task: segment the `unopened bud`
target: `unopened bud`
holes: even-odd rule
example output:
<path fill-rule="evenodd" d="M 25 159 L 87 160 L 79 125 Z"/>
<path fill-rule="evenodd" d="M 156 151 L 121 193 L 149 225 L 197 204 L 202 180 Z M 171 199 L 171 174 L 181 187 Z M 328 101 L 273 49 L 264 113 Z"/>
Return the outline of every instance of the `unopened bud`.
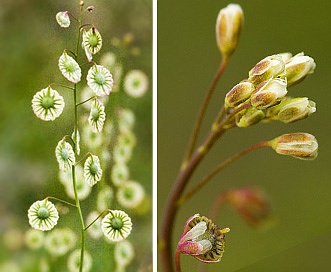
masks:
<path fill-rule="evenodd" d="M 218 15 L 216 25 L 216 36 L 217 44 L 223 56 L 229 57 L 235 50 L 238 44 L 240 34 L 244 19 L 242 8 L 237 4 L 230 4 L 225 8 L 221 9 Z"/>
<path fill-rule="evenodd" d="M 204 216 L 200 216 L 199 214 L 194 214 L 196 215 L 190 217 L 185 224 L 183 232 L 177 246 L 177 250 L 182 253 L 190 255 L 203 262 L 211 263 L 220 261 L 225 249 L 225 234 L 231 230 L 229 228 L 221 229 L 215 225 L 212 221 Z"/>
<path fill-rule="evenodd" d="M 258 109 L 265 109 L 274 105 L 282 98 L 287 94 L 286 84 L 286 80 L 279 78 L 274 78 L 276 79 L 271 79 L 263 82 L 259 84 L 251 96 L 251 104 Z"/>
<path fill-rule="evenodd" d="M 242 188 L 238 189 L 235 189 L 228 191 L 224 194 L 225 196 L 225 200 L 234 207 L 234 208 L 243 219 L 250 225 L 254 227 L 259 227 L 263 225 L 268 222 L 271 218 L 271 206 L 269 201 L 266 195 L 260 189 L 254 188 Z"/>
<path fill-rule="evenodd" d="M 281 77 L 285 76 L 285 64 L 281 55 L 273 55 L 265 58 L 256 64 L 249 72 L 249 76 L 248 81 L 249 81 L 255 85 L 257 85 L 264 81 L 272 78 Z"/>
<path fill-rule="evenodd" d="M 304 53 L 299 53 L 286 61 L 285 65 L 286 71 L 287 82 L 288 86 L 290 86 L 300 82 L 309 75 L 313 73 L 316 66 L 315 62 L 314 62 L 313 58 L 304 55 Z"/>
<path fill-rule="evenodd" d="M 268 109 L 267 113 L 267 117 L 270 117 L 271 119 L 278 120 L 284 123 L 289 123 L 297 121 L 303 119 L 307 117 L 316 111 L 316 102 L 312 101 L 305 97 L 303 98 L 293 98 L 287 97 L 279 104 L 275 106 Z"/>
<path fill-rule="evenodd" d="M 70 25 L 70 21 L 69 12 L 67 11 L 61 11 L 56 14 L 56 20 L 59 25 L 64 28 L 68 28 Z"/>
<path fill-rule="evenodd" d="M 94 6 L 88 6 L 87 9 L 88 12 L 92 12 L 94 10 Z"/>
<path fill-rule="evenodd" d="M 249 99 L 249 98 L 251 94 L 254 90 L 255 89 L 253 84 L 249 82 L 241 82 L 233 87 L 226 95 L 225 100 L 225 104 L 229 107 L 234 107 Z"/>
<path fill-rule="evenodd" d="M 308 160 L 312 160 L 317 157 L 318 149 L 318 143 L 316 139 L 313 135 L 306 133 L 293 133 L 291 134 L 285 134 L 274 139 L 270 141 L 271 147 L 279 154 L 285 155 L 292 156 L 299 159 Z"/>
<path fill-rule="evenodd" d="M 292 53 L 288 52 L 283 52 L 285 53 L 279 53 L 278 56 L 279 54 L 282 58 L 285 64 L 286 62 L 287 61 L 292 57 Z"/>
<path fill-rule="evenodd" d="M 263 119 L 264 119 L 265 115 L 263 111 L 255 108 L 254 107 L 250 107 L 250 108 L 244 110 L 240 112 L 236 115 L 236 123 L 237 127 L 246 127 L 251 126 L 258 123 Z"/>

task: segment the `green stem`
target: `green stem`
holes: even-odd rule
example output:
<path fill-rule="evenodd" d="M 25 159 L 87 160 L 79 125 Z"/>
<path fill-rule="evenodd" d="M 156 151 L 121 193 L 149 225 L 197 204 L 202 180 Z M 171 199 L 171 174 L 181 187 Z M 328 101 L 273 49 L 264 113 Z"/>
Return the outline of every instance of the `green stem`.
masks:
<path fill-rule="evenodd" d="M 69 205 L 73 207 L 76 207 L 76 205 L 61 199 L 55 197 L 49 196 L 45 198 L 48 199 L 52 199 L 63 203 L 67 205 Z"/>
<path fill-rule="evenodd" d="M 73 164 L 72 169 L 73 187 L 74 191 L 75 201 L 79 218 L 81 226 L 81 250 L 80 263 L 79 272 L 83 271 L 84 258 L 85 246 L 85 226 L 81 208 L 80 205 L 80 201 L 78 197 L 77 191 L 76 180 L 76 166 L 74 165 Z M 77 94 L 77 84 L 75 84 L 74 87 L 73 93 L 74 103 L 73 101 L 74 109 L 74 140 L 75 144 L 74 147 L 75 157 L 77 157 L 77 149 L 78 121 L 78 117 Z M 77 62 L 79 49 L 80 41 L 80 31 L 82 23 L 82 21 L 83 5 L 80 5 L 79 15 L 78 22 L 78 28 L 76 48 L 75 56 Z"/>

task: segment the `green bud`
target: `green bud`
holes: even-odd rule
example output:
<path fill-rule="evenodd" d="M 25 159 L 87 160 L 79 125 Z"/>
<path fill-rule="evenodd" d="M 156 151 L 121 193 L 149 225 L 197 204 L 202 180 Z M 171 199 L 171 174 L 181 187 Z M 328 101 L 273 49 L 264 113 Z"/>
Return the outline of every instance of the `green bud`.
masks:
<path fill-rule="evenodd" d="M 271 117 L 271 119 L 278 120 L 284 123 L 289 123 L 297 121 L 306 118 L 310 115 L 316 111 L 316 102 L 312 101 L 305 97 L 303 98 L 295 98 L 287 97 L 279 104 L 273 107 L 268 109 L 267 113 L 267 117 Z"/>
<path fill-rule="evenodd" d="M 229 107 L 234 107 L 249 99 L 249 98 L 251 94 L 254 90 L 254 86 L 252 83 L 248 82 L 241 82 L 233 87 L 226 95 L 225 100 L 225 104 Z"/>
<path fill-rule="evenodd" d="M 271 146 L 278 154 L 287 155 L 300 159 L 307 160 L 312 160 L 316 158 L 318 149 L 318 143 L 316 139 L 313 135 L 306 133 L 294 133 L 290 134 L 285 134 L 274 139 L 270 141 Z"/>
<path fill-rule="evenodd" d="M 251 126 L 260 122 L 265 116 L 264 112 L 261 110 L 252 107 L 249 108 L 244 110 L 240 112 L 236 115 L 236 123 L 237 127 L 246 127 Z"/>
<path fill-rule="evenodd" d="M 216 23 L 216 36 L 217 44 L 222 54 L 227 57 L 231 56 L 235 50 L 238 44 L 240 34 L 243 23 L 244 18 L 242 9 L 241 9 L 240 5 L 236 4 L 230 4 L 225 8 L 221 9 L 218 15 Z"/>
<path fill-rule="evenodd" d="M 288 86 L 291 86 L 300 82 L 309 75 L 313 73 L 316 66 L 315 62 L 314 62 L 313 58 L 304 55 L 304 53 L 299 53 L 286 61 L 285 65 L 286 71 L 287 82 Z"/>
<path fill-rule="evenodd" d="M 265 58 L 255 65 L 249 72 L 249 76 L 248 81 L 249 81 L 255 85 L 255 86 L 266 80 L 277 77 L 281 77 L 285 76 L 285 64 L 283 60 L 281 55 L 273 55 Z"/>
<path fill-rule="evenodd" d="M 280 78 L 276 78 L 274 79 L 270 79 L 259 84 L 251 96 L 251 104 L 258 109 L 265 109 L 274 105 L 282 98 L 287 94 L 286 84 L 286 80 Z"/>

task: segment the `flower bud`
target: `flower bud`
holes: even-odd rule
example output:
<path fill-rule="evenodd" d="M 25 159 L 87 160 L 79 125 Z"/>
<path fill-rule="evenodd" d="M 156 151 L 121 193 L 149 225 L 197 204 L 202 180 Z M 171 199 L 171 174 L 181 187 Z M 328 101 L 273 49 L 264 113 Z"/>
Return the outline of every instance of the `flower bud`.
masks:
<path fill-rule="evenodd" d="M 216 36 L 217 44 L 223 56 L 229 57 L 233 53 L 237 46 L 244 18 L 242 9 L 241 9 L 240 5 L 236 4 L 230 4 L 225 8 L 221 9 L 218 15 L 216 23 Z"/>
<path fill-rule="evenodd" d="M 67 11 L 61 11 L 56 14 L 56 20 L 59 25 L 64 28 L 68 28 L 70 25 L 70 21 L 69 12 Z"/>
<path fill-rule="evenodd" d="M 285 67 L 286 69 L 286 74 L 288 86 L 291 86 L 295 84 L 300 82 L 309 75 L 313 73 L 316 66 L 315 62 L 314 62 L 313 58 L 304 55 L 304 53 L 299 53 L 286 61 Z"/>
<path fill-rule="evenodd" d="M 177 246 L 177 250 L 182 253 L 190 255 L 203 262 L 211 263 L 220 261 L 225 249 L 225 234 L 231 230 L 229 228 L 221 229 L 214 224 L 211 220 L 205 217 L 198 214 L 194 214 L 196 215 L 190 217 L 185 224 L 183 232 Z"/>
<path fill-rule="evenodd" d="M 268 109 L 267 113 L 267 117 L 271 117 L 271 119 L 278 120 L 284 123 L 289 123 L 297 121 L 303 119 L 307 117 L 316 111 L 316 103 L 312 101 L 305 97 L 303 98 L 293 98 L 287 97 L 279 104 L 273 107 Z"/>
<path fill-rule="evenodd" d="M 271 217 L 271 206 L 269 201 L 266 195 L 260 190 L 256 188 L 239 188 L 241 189 L 236 189 L 229 191 L 225 192 L 225 200 L 234 207 L 234 208 L 243 219 L 250 225 L 254 227 L 258 227 L 262 225 L 268 221 Z"/>
<path fill-rule="evenodd" d="M 264 112 L 261 110 L 252 107 L 249 108 L 244 110 L 240 112 L 236 115 L 236 123 L 237 127 L 246 127 L 251 126 L 260 122 L 265 116 Z"/>
<path fill-rule="evenodd" d="M 294 133 L 290 134 L 285 134 L 274 139 L 270 141 L 271 147 L 279 154 L 292 156 L 299 159 L 308 160 L 312 160 L 317 157 L 318 147 L 318 143 L 316 139 L 313 135 L 306 133 Z"/>
<path fill-rule="evenodd" d="M 282 58 L 285 64 L 292 56 L 292 53 L 288 52 L 283 52 L 285 53 L 279 53 L 278 56 L 279 54 Z"/>
<path fill-rule="evenodd" d="M 248 99 L 253 91 L 254 91 L 254 86 L 252 83 L 248 82 L 241 82 L 233 87 L 226 95 L 225 100 L 225 104 L 229 107 L 234 107 L 240 104 Z"/>
<path fill-rule="evenodd" d="M 270 79 L 259 84 L 251 96 L 251 104 L 258 109 L 265 109 L 276 104 L 277 102 L 287 94 L 286 84 L 286 80 L 278 78 L 274 78 L 276 79 Z"/>
<path fill-rule="evenodd" d="M 272 78 L 285 76 L 285 64 L 281 55 L 273 55 L 265 58 L 256 64 L 249 72 L 249 76 L 248 81 L 249 81 L 255 85 L 257 85 L 264 81 Z"/>

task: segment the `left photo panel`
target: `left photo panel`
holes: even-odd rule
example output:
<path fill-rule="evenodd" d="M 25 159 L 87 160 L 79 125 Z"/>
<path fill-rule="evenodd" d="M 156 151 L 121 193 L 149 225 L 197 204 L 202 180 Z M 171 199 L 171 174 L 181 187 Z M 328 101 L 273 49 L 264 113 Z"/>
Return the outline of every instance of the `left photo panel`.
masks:
<path fill-rule="evenodd" d="M 0 59 L 2 66 L 0 77 L 1 106 L 0 135 L 0 271 L 8 272 L 89 271 L 97 272 L 106 271 L 152 271 L 153 263 L 153 157 L 153 115 L 152 111 L 153 91 L 153 0 L 97 0 L 54 1 L 48 0 L 22 1 L 3 0 L 0 9 Z"/>

